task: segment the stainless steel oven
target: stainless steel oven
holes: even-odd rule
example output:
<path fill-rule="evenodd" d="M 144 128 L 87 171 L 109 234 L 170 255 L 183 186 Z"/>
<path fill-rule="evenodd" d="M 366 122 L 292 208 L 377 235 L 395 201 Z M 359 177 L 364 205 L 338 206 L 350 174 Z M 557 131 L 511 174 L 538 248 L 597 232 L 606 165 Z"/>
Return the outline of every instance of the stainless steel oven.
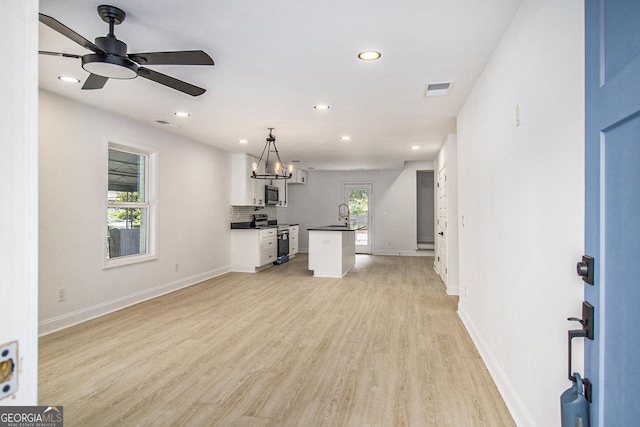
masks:
<path fill-rule="evenodd" d="M 289 227 L 278 227 L 277 238 L 278 236 L 278 257 L 287 256 L 289 253 Z"/>
<path fill-rule="evenodd" d="M 289 226 L 278 226 L 277 238 L 278 254 L 276 263 L 281 264 L 288 261 L 289 247 Z"/>

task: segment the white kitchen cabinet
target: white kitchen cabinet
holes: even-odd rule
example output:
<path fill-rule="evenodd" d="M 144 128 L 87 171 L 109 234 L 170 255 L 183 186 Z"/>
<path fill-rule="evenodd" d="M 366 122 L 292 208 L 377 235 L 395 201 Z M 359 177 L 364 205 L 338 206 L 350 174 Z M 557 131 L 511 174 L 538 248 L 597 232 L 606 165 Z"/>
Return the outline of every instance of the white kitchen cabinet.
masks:
<path fill-rule="evenodd" d="M 232 271 L 243 272 L 257 272 L 272 266 L 273 262 L 277 260 L 277 228 L 268 228 L 266 229 L 232 229 L 231 237 L 232 245 L 231 257 L 232 267 Z"/>
<path fill-rule="evenodd" d="M 266 202 L 265 195 L 265 187 L 268 181 L 261 179 L 257 179 L 249 178 L 253 183 L 254 198 L 253 203 L 254 206 L 265 206 Z M 258 166 L 257 174 L 266 174 L 265 166 L 264 162 L 260 162 Z M 252 157 L 251 165 L 255 162 L 258 163 L 258 159 Z M 252 169 L 250 165 L 250 173 Z"/>
<path fill-rule="evenodd" d="M 272 185 L 276 186 L 278 188 L 279 192 L 278 194 L 279 198 L 279 202 L 277 206 L 280 207 L 286 207 L 287 205 L 287 180 L 279 179 L 275 180 L 272 180 Z"/>
<path fill-rule="evenodd" d="M 299 248 L 298 244 L 299 244 L 299 225 L 294 225 L 289 227 L 289 256 L 294 257 L 298 252 Z"/>
<path fill-rule="evenodd" d="M 288 181 L 289 184 L 306 184 L 307 182 L 307 171 L 300 169 L 297 168 L 293 170 L 292 176 Z"/>
<path fill-rule="evenodd" d="M 252 170 L 252 164 L 259 159 L 244 153 L 232 153 L 231 205 L 236 206 L 265 206 L 264 193 L 265 180 L 251 178 Z M 259 171 L 257 173 L 264 173 Z"/>

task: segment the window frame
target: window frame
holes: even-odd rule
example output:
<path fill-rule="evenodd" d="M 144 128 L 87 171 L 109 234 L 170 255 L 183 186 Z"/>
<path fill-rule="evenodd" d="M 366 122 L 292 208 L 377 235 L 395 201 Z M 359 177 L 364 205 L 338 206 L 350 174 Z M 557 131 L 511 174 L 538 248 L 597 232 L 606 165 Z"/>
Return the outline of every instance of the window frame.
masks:
<path fill-rule="evenodd" d="M 108 209 L 121 207 L 140 208 L 147 208 L 146 241 L 146 253 L 126 255 L 109 259 L 103 251 L 103 269 L 112 268 L 144 262 L 157 259 L 156 246 L 157 200 L 157 150 L 138 144 L 111 139 L 107 141 L 105 153 L 105 169 L 103 219 L 102 226 L 105 227 L 108 222 Z M 146 162 L 144 174 L 146 202 L 109 202 L 109 192 L 108 188 L 109 178 L 109 150 L 114 150 L 146 157 Z M 101 241 L 101 247 L 105 248 L 106 240 Z"/>

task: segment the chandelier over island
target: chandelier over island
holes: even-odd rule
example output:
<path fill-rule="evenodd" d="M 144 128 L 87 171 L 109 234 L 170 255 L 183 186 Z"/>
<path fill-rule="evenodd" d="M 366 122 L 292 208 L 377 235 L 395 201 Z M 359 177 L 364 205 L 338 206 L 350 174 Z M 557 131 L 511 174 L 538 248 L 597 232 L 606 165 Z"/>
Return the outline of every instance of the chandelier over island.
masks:
<path fill-rule="evenodd" d="M 264 149 L 258 161 L 252 164 L 252 173 L 251 178 L 258 179 L 272 180 L 273 179 L 288 179 L 292 177 L 293 170 L 293 166 L 291 163 L 287 169 L 283 168 L 282 162 L 280 158 L 278 150 L 276 146 L 276 139 L 272 132 L 274 128 L 268 128 L 269 132 Z M 273 172 L 269 172 L 270 162 L 270 156 L 272 152 L 275 153 L 275 163 L 273 163 Z"/>

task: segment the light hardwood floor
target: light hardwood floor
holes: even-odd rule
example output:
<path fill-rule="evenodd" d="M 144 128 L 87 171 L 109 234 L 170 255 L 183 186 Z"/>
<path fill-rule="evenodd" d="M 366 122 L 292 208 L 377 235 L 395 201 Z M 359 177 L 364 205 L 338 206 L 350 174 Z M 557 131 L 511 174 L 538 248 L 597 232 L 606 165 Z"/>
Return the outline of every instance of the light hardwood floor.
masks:
<path fill-rule="evenodd" d="M 343 279 L 313 278 L 307 267 L 307 255 L 301 254 L 289 262 L 257 274 L 231 273 L 40 338 L 39 397 L 40 405 L 64 405 L 65 426 L 457 426 L 514 426 L 513 422 L 493 382 L 456 313 L 457 297 L 446 296 L 443 284 L 432 269 L 433 257 L 404 257 L 358 256 L 356 267 Z"/>

